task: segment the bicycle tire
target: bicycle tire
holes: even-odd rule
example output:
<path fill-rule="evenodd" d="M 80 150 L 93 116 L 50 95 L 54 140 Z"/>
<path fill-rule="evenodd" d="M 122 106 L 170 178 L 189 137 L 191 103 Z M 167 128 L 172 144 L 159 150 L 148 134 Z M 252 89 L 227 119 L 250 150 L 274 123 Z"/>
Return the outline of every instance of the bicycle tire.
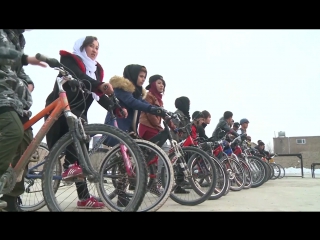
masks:
<path fill-rule="evenodd" d="M 170 198 L 177 203 L 182 204 L 180 205 L 194 206 L 200 204 L 209 199 L 209 198 L 212 194 L 215 188 L 216 184 L 216 170 L 215 165 L 210 155 L 209 155 L 204 151 L 196 147 L 193 147 L 189 146 L 187 147 L 182 147 L 182 151 L 185 152 L 193 152 L 192 156 L 196 155 L 196 154 L 200 156 L 204 159 L 206 160 L 206 164 L 209 164 L 210 169 L 212 169 L 211 171 L 214 175 L 206 193 L 203 193 L 196 185 L 194 178 L 192 177 L 188 179 L 189 183 L 190 184 L 192 189 L 199 197 L 198 199 L 185 201 L 179 198 L 175 195 L 174 191 L 170 193 Z M 175 156 L 174 152 L 169 154 L 169 158 L 171 159 Z M 189 168 L 190 172 L 192 171 Z M 189 162 L 191 158 L 190 158 L 188 162 Z"/>
<path fill-rule="evenodd" d="M 143 152 L 142 148 L 148 148 L 155 152 L 163 161 L 164 166 L 163 166 L 162 170 L 159 175 L 162 181 L 161 181 L 163 189 L 163 191 L 161 195 L 151 206 L 144 207 L 141 205 L 146 205 L 142 203 L 137 211 L 140 212 L 154 212 L 161 208 L 165 203 L 170 196 L 171 191 L 174 183 L 174 176 L 172 164 L 167 154 L 157 145 L 149 141 L 140 139 L 135 139 L 135 141 L 142 151 Z M 115 205 L 110 202 L 108 202 L 108 208 L 112 211 L 118 212 L 122 210 Z M 163 172 L 165 167 L 168 171 L 170 173 L 166 175 L 166 179 L 165 180 L 160 176 L 164 174 Z M 147 192 L 149 192 L 149 188 L 152 184 L 149 179 L 147 186 Z M 150 169 L 150 166 L 147 165 L 147 169 Z M 105 164 L 101 163 L 101 167 Z M 147 197 L 146 193 L 145 198 Z M 154 164 L 151 165 L 152 166 L 154 166 Z M 150 170 L 148 171 L 152 173 Z M 115 184 L 114 181 L 113 184 Z"/>
<path fill-rule="evenodd" d="M 21 196 L 20 194 L 20 200 L 19 205 L 22 212 L 33 212 L 42 209 L 46 204 L 43 196 L 42 187 L 40 191 L 41 197 L 41 198 L 36 197 L 32 197 L 37 200 L 38 200 L 38 202 L 34 204 L 30 204 L 28 205 L 25 203 L 30 202 L 26 200 L 29 199 L 30 199 L 29 194 L 32 194 L 27 191 L 27 190 L 30 186 L 27 186 L 27 187 L 25 191 Z M 42 162 L 40 161 L 46 161 L 46 158 L 49 152 L 49 150 L 47 144 L 43 142 L 42 141 L 37 149 L 37 151 L 42 150 L 40 149 L 47 151 L 47 152 L 46 156 L 42 159 L 40 159 L 35 163 L 38 164 Z M 25 186 L 28 181 L 31 182 L 32 185 L 31 186 L 33 186 L 32 179 L 27 179 L 25 176 Z M 62 172 L 62 168 L 60 164 L 60 169 L 58 165 L 58 171 Z M 59 185 L 55 184 L 54 188 L 58 189 Z M 42 183 L 42 177 L 39 177 L 39 178 Z M 43 184 L 41 183 L 40 183 L 41 185 Z"/>
<path fill-rule="evenodd" d="M 217 178 L 217 182 L 213 193 L 208 199 L 209 200 L 216 200 L 227 194 L 227 191 L 230 186 L 230 184 L 227 170 L 226 169 L 220 162 L 219 160 L 214 157 L 212 157 L 216 167 Z M 191 166 L 188 167 L 191 168 Z M 219 183 L 219 188 L 218 186 Z"/>
<path fill-rule="evenodd" d="M 281 178 L 285 177 L 285 170 L 283 166 L 279 164 L 277 164 L 280 168 L 281 172 L 279 178 L 277 179 L 283 179 Z"/>
<path fill-rule="evenodd" d="M 250 168 L 247 163 L 243 160 L 239 158 L 239 161 L 244 170 L 246 176 L 245 177 L 245 184 L 243 188 L 244 189 L 250 189 L 252 185 L 252 173 Z"/>
<path fill-rule="evenodd" d="M 227 185 L 227 189 L 225 193 L 224 194 L 225 197 L 230 191 L 231 182 L 229 178 L 228 177 Z"/>
<path fill-rule="evenodd" d="M 264 184 L 265 183 L 270 179 L 270 168 L 267 164 L 266 162 L 261 159 L 257 157 L 259 160 L 264 166 L 266 172 L 264 180 Z"/>
<path fill-rule="evenodd" d="M 268 162 L 266 162 L 268 165 L 270 169 L 270 176 L 269 180 L 273 180 L 274 176 L 274 169 L 272 165 Z"/>
<path fill-rule="evenodd" d="M 252 172 L 252 177 L 253 181 L 251 187 L 251 188 L 255 188 L 259 187 L 264 184 L 266 177 L 266 167 L 260 159 L 254 156 L 247 156 L 248 164 L 251 169 L 253 169 Z M 256 178 L 255 175 L 258 175 Z"/>
<path fill-rule="evenodd" d="M 55 199 L 54 192 L 51 185 L 52 177 L 51 171 L 53 170 L 55 160 L 64 149 L 73 141 L 70 132 L 68 132 L 58 140 L 49 153 L 48 158 L 45 164 L 44 168 L 42 186 L 43 193 L 45 201 L 49 211 L 56 212 L 60 212 L 61 210 Z M 91 136 L 95 134 L 95 132 L 104 132 L 108 135 L 115 138 L 124 143 L 130 152 L 132 152 L 136 159 L 144 159 L 142 152 L 133 139 L 129 138 L 127 134 L 123 131 L 119 129 L 109 125 L 103 124 L 88 124 L 83 126 L 86 134 Z M 145 161 L 136 161 L 138 172 L 138 182 L 136 191 L 132 199 L 123 211 L 136 211 L 139 207 L 143 199 L 146 192 L 146 185 L 147 179 Z M 104 184 L 99 181 L 97 189 L 100 197 L 101 196 L 100 187 Z M 102 198 L 101 199 L 106 206 L 106 201 Z"/>
<path fill-rule="evenodd" d="M 280 168 L 277 164 L 273 163 L 269 164 L 272 166 L 273 170 L 274 173 L 272 179 L 270 180 L 274 180 L 278 179 L 281 173 L 281 169 Z"/>
<path fill-rule="evenodd" d="M 228 166 L 227 165 L 230 163 L 226 161 L 232 161 L 236 166 L 237 170 L 243 172 L 239 174 L 243 176 L 242 177 L 241 183 L 234 175 L 234 179 L 238 180 L 240 182 L 240 186 L 235 187 L 234 185 L 233 187 L 231 183 L 230 186 L 230 190 L 233 191 L 240 191 L 244 188 L 245 182 L 245 173 L 243 168 L 240 163 L 234 158 L 229 156 L 224 158 L 220 161 L 226 166 L 228 172 L 229 172 Z M 234 180 L 232 179 L 230 178 L 230 180 Z M 232 172 L 234 172 L 233 170 Z M 230 174 L 232 173 L 228 173 Z M 231 176 L 233 175 L 229 175 Z"/>

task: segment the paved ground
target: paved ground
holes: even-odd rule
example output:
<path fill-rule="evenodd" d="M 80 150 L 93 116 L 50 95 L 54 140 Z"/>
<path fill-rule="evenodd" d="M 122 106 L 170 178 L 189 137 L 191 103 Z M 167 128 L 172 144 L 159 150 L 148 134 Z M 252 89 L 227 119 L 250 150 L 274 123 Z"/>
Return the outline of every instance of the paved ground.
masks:
<path fill-rule="evenodd" d="M 320 211 L 320 179 L 314 179 L 309 176 L 305 177 L 307 178 L 291 177 L 275 180 L 270 180 L 262 186 L 254 189 L 242 190 L 239 192 L 229 192 L 229 194 L 217 200 L 206 201 L 199 205 L 190 207 L 188 206 L 182 206 L 174 202 L 170 199 L 166 203 L 159 211 L 176 211 L 174 212 L 183 211 Z"/>
<path fill-rule="evenodd" d="M 313 179 L 309 174 L 305 178 L 297 177 L 286 177 L 282 179 L 274 180 L 269 181 L 259 188 L 244 190 L 237 192 L 230 191 L 229 194 L 217 200 L 209 200 L 197 206 L 184 206 L 174 202 L 169 198 L 167 202 L 157 211 L 162 212 L 166 211 L 181 212 L 185 211 L 189 212 L 194 211 L 268 211 L 320 211 L 320 178 Z M 48 211 L 45 207 L 39 211 Z"/>

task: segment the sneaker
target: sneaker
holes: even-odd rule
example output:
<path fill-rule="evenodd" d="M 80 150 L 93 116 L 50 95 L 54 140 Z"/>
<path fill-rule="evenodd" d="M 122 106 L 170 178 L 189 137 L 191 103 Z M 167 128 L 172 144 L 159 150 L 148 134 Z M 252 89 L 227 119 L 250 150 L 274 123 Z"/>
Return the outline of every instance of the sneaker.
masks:
<path fill-rule="evenodd" d="M 78 201 L 77 204 L 77 208 L 82 209 L 100 209 L 104 208 L 105 205 L 101 202 L 99 202 L 95 197 L 91 197 L 86 200 Z"/>
<path fill-rule="evenodd" d="M 82 168 L 76 163 L 75 164 L 69 165 L 69 168 L 65 170 L 62 174 L 62 179 L 64 180 L 76 177 L 81 177 L 83 174 Z"/>
<path fill-rule="evenodd" d="M 156 195 L 158 197 L 159 197 L 164 193 L 164 189 L 155 182 L 154 185 L 153 183 L 149 190 L 150 193 Z"/>
<path fill-rule="evenodd" d="M 126 195 L 128 194 L 123 193 L 125 194 L 122 194 L 118 195 L 117 206 L 120 207 L 125 207 L 129 204 L 130 200 L 130 198 Z"/>
<path fill-rule="evenodd" d="M 187 191 L 180 186 L 177 186 L 174 191 L 175 194 L 187 194 L 191 192 Z"/>

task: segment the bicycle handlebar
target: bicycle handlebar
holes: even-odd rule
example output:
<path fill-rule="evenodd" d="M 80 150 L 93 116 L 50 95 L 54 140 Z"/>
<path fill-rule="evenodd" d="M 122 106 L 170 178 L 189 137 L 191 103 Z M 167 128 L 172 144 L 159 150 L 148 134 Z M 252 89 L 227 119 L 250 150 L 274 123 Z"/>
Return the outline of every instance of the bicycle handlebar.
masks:
<path fill-rule="evenodd" d="M 179 115 L 176 113 L 171 112 L 164 109 L 163 110 L 167 119 L 169 118 L 169 120 L 174 119 L 176 119 L 180 121 Z"/>
<path fill-rule="evenodd" d="M 51 58 L 46 57 L 46 56 L 39 53 L 37 53 L 35 57 L 36 57 L 37 60 L 47 63 L 51 68 L 60 67 L 61 67 L 61 64 L 57 59 Z"/>

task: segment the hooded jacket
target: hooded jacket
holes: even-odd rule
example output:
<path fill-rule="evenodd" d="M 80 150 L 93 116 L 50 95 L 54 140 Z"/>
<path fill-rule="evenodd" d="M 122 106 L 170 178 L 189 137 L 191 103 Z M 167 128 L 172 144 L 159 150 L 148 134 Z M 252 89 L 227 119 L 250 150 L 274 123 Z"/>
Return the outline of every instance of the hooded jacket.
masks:
<path fill-rule="evenodd" d="M 95 72 L 97 80 L 93 79 L 86 74 L 86 69 L 84 64 L 81 58 L 76 55 L 63 50 L 60 50 L 60 62 L 69 69 L 67 71 L 72 75 L 74 75 L 83 82 L 86 88 L 100 96 L 98 103 L 107 110 L 109 110 L 109 107 L 113 105 L 112 101 L 97 88 L 103 83 L 104 71 L 101 65 L 97 62 L 97 71 Z M 83 102 L 83 97 L 81 93 L 71 91 L 71 86 L 67 83 L 62 86 L 66 92 L 69 103 L 70 103 L 72 112 L 76 115 L 79 116 L 84 109 L 83 117 L 87 122 L 87 113 L 94 99 L 91 95 L 85 97 L 87 98 Z M 58 85 L 55 81 L 55 84 L 53 90 L 47 98 L 46 103 L 46 107 L 59 97 L 59 92 Z M 58 76 L 61 77 L 60 73 Z"/>
<path fill-rule="evenodd" d="M 2 57 L 0 51 L 0 114 L 7 111 L 14 110 L 22 117 L 24 116 L 24 110 L 29 110 L 33 103 L 32 99 L 31 94 L 27 88 L 28 84 L 34 84 L 30 78 L 24 71 L 23 66 L 28 65 L 27 59 L 27 55 L 24 54 L 23 51 L 25 44 L 25 40 L 23 35 L 24 29 L 0 29 L 0 47 L 4 47 L 7 51 L 11 49 L 16 51 L 20 53 L 17 58 L 13 60 Z"/>

